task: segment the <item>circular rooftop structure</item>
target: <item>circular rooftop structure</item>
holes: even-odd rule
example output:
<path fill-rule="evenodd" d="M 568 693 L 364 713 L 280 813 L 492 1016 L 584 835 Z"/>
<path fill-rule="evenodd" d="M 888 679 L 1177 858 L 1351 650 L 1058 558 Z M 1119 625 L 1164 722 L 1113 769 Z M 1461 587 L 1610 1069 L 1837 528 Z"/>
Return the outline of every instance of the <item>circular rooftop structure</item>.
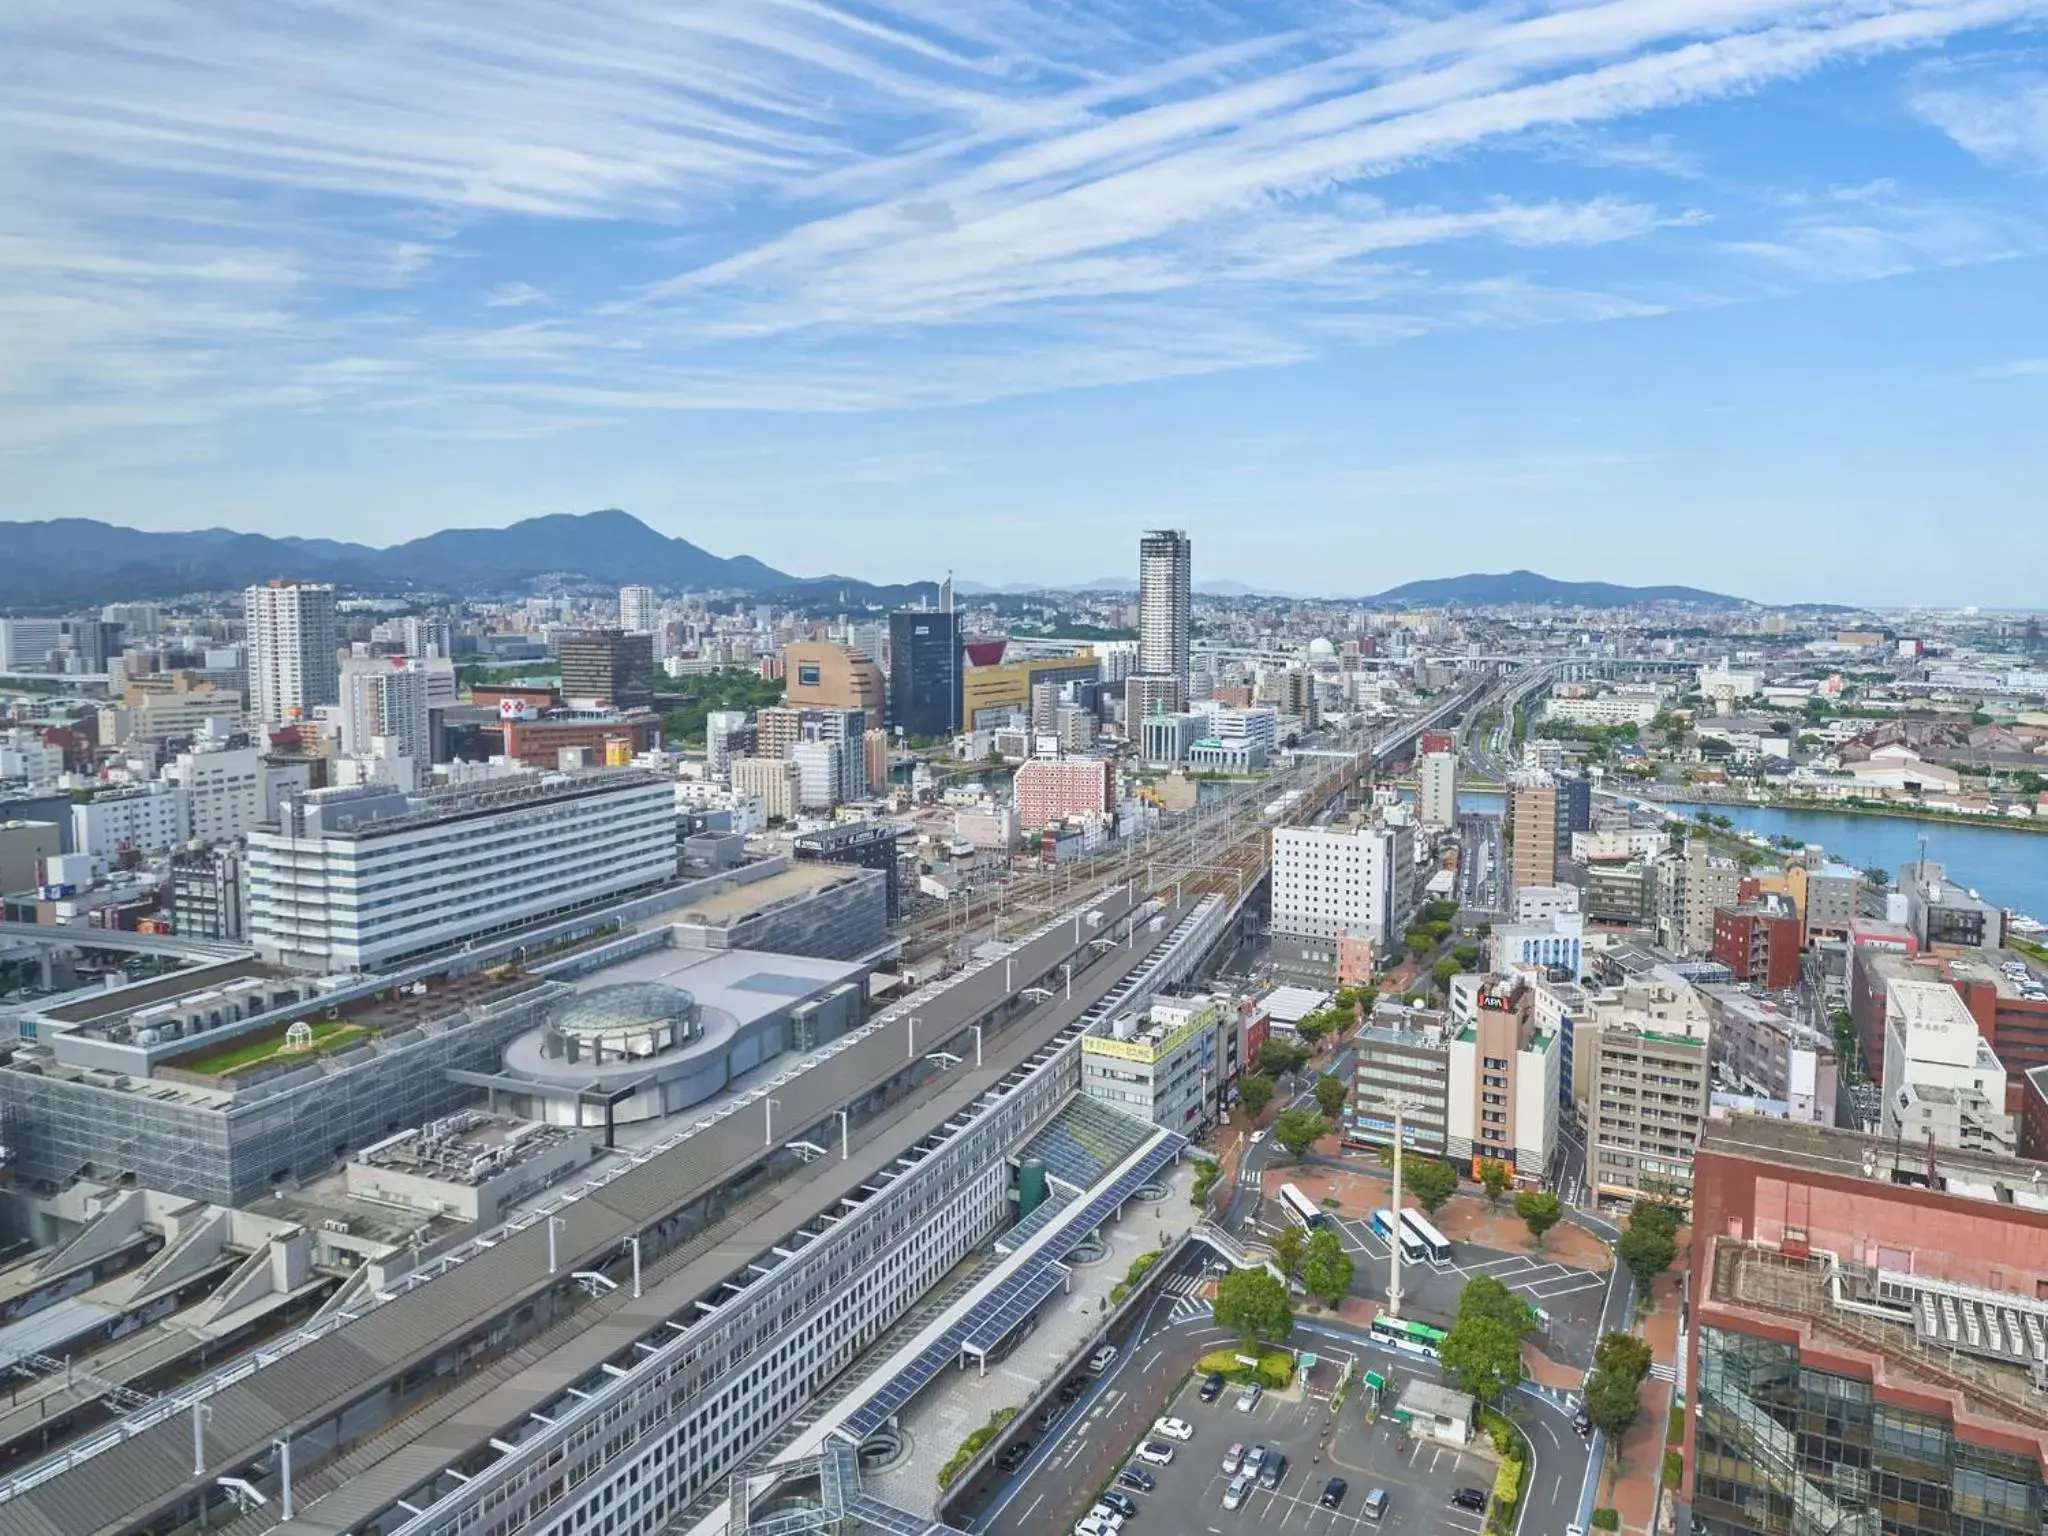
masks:
<path fill-rule="evenodd" d="M 1334 662 L 1337 658 L 1337 650 L 1327 637 L 1317 636 L 1310 641 L 1307 648 L 1307 655 L 1312 663 L 1321 663 Z"/>
<path fill-rule="evenodd" d="M 664 982 L 623 982 L 586 991 L 557 1005 L 549 1017 L 547 1029 L 549 1056 L 566 1056 L 569 1060 L 653 1056 L 697 1037 L 702 1031 L 702 1010 L 692 993 Z"/>

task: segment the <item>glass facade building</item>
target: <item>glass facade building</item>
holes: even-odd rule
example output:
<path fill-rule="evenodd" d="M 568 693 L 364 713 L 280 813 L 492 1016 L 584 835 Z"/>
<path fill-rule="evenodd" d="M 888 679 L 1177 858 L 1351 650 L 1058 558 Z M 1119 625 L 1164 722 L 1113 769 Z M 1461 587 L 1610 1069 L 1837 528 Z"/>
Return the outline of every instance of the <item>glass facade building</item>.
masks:
<path fill-rule="evenodd" d="M 1698 1398 L 1695 1409 L 1693 1514 L 1707 1536 L 1828 1533 L 1832 1536 L 2041 1536 L 2048 1499 L 2037 1457 L 1974 1441 L 1946 1415 L 1880 1401 L 1871 1383 L 1803 1363 L 1794 1344 L 1709 1326 L 1700 1330 Z"/>
<path fill-rule="evenodd" d="M 893 729 L 912 737 L 935 737 L 953 734 L 961 725 L 962 661 L 957 615 L 949 610 L 906 610 L 891 614 L 889 720 Z"/>

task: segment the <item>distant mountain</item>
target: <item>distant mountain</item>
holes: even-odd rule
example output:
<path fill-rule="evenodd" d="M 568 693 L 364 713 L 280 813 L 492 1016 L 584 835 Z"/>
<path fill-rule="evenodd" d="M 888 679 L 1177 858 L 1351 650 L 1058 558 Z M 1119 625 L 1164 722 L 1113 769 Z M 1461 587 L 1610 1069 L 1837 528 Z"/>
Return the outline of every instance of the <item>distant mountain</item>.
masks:
<path fill-rule="evenodd" d="M 415 588 L 475 592 L 523 589 L 542 576 L 561 576 L 608 584 L 640 582 L 664 588 L 764 590 L 805 584 L 751 557 L 719 558 L 686 540 L 662 535 L 630 515 L 615 509 L 578 515 L 558 514 L 524 520 L 503 529 L 449 529 L 385 549 L 324 539 L 273 538 L 218 529 L 159 534 L 83 519 L 0 523 L 0 603 L 57 607 L 233 588 L 284 576 L 387 591 Z"/>
<path fill-rule="evenodd" d="M 1411 582 L 1377 594 L 1366 601 L 1415 606 L 1474 606 L 1545 605 L 1563 607 L 1615 608 L 1658 603 L 1721 609 L 1747 607 L 1745 599 L 1684 586 L 1633 587 L 1600 582 L 1573 582 L 1557 580 L 1524 569 L 1502 574 L 1475 574 Z"/>

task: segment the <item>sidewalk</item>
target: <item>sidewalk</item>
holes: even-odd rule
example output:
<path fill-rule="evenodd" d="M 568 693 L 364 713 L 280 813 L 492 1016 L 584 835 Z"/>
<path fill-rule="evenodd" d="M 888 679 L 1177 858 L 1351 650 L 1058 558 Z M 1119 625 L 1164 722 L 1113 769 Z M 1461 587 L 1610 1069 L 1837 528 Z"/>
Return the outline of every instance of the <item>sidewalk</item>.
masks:
<path fill-rule="evenodd" d="M 1641 1415 L 1623 1440 L 1618 1476 L 1611 1448 L 1608 1479 L 1602 1501 L 1620 1511 L 1622 1532 L 1638 1536 L 1649 1536 L 1655 1527 L 1657 1493 L 1661 1480 L 1661 1460 L 1667 1445 L 1668 1416 L 1673 1400 L 1673 1386 L 1665 1377 L 1678 1369 L 1678 1328 L 1683 1278 L 1689 1263 L 1689 1231 L 1683 1227 L 1677 1232 L 1678 1254 L 1672 1266 L 1652 1287 L 1652 1304 L 1639 1332 L 1652 1349 L 1653 1373 L 1641 1386 Z"/>

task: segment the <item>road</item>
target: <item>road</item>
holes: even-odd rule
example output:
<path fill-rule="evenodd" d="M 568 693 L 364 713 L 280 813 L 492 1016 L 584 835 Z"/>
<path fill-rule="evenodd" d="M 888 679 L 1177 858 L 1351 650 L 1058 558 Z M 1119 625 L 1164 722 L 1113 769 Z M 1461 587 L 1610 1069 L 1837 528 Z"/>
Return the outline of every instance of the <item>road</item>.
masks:
<path fill-rule="evenodd" d="M 986 1536 L 1039 1536 L 1064 1529 L 1082 1509 L 1081 1498 L 1090 1497 L 1126 1462 L 1136 1438 L 1156 1417 L 1201 1355 L 1236 1340 L 1204 1317 L 1174 1317 L 1173 1298 L 1163 1293 L 1132 1328 L 1118 1361 L 1061 1420 L 1016 1475 L 1000 1486 L 969 1528 Z M 1571 1430 L 1572 1402 L 1527 1385 L 1512 1395 L 1505 1410 L 1529 1440 L 1534 1456 L 1520 1531 L 1529 1536 L 1560 1536 L 1568 1523 L 1586 1521 L 1595 1491 L 1589 1446 Z M 1436 1380 L 1435 1362 L 1384 1347 L 1359 1330 L 1338 1323 L 1297 1319 L 1293 1343 L 1303 1349 L 1325 1342 L 1364 1359 L 1384 1359 L 1398 1364 L 1402 1374 Z M 1209 1252 L 1195 1245 L 1193 1267 Z M 1345 1412 L 1360 1412 L 1355 1396 Z"/>

